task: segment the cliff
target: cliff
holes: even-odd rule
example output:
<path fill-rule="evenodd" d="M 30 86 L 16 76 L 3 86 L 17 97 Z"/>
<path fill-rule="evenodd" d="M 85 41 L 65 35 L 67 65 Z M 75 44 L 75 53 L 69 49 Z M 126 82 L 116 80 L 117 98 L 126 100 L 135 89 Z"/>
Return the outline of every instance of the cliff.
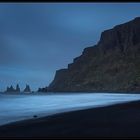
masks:
<path fill-rule="evenodd" d="M 57 70 L 54 79 L 48 88 L 48 91 L 53 92 L 140 92 L 140 17 L 138 17 L 133 20 L 124 24 L 118 25 L 111 29 L 106 31 L 102 32 L 99 42 L 95 45 L 84 49 L 83 53 L 78 57 L 74 59 L 72 64 L 68 64 L 68 68 L 66 69 Z"/>

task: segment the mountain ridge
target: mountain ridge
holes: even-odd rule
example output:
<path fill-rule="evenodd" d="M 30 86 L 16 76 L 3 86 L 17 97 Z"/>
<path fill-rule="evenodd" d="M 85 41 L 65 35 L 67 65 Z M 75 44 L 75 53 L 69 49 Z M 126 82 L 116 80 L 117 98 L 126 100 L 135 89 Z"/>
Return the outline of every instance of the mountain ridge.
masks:
<path fill-rule="evenodd" d="M 140 59 L 139 55 L 140 51 L 140 17 L 136 17 L 135 19 L 125 23 L 115 26 L 111 29 L 106 30 L 102 32 L 99 42 L 95 45 L 88 47 L 84 49 L 81 55 L 73 59 L 73 63 L 69 64 L 67 69 L 63 69 L 57 70 L 54 79 L 48 87 L 48 91 L 53 92 L 139 92 L 140 90 Z"/>

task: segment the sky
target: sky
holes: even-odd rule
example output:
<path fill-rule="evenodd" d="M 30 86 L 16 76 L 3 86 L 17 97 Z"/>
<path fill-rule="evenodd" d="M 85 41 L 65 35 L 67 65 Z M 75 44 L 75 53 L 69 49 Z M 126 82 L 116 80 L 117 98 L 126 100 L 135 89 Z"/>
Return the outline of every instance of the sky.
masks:
<path fill-rule="evenodd" d="M 55 75 L 56 70 L 63 68 L 67 68 L 68 64 L 73 62 L 73 59 L 81 54 L 84 48 L 97 44 L 100 38 L 101 32 L 108 29 L 112 28 L 116 25 L 124 23 L 133 19 L 136 17 L 140 16 L 140 3 L 0 3 L 0 91 L 4 91 L 7 86 L 19 84 L 22 90 L 24 89 L 26 84 L 29 84 L 32 90 L 36 90 L 40 87 L 44 87 L 49 85 L 52 81 Z"/>

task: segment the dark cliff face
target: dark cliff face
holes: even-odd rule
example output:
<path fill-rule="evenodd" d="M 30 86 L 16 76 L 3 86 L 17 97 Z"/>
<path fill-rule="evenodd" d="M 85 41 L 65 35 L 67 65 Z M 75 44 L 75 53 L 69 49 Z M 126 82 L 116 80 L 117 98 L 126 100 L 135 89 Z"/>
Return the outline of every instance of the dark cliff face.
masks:
<path fill-rule="evenodd" d="M 103 51 L 107 51 L 111 49 L 112 50 L 117 50 L 122 52 L 126 52 L 126 51 L 139 43 L 140 43 L 140 18 L 135 18 L 135 19 L 127 23 L 116 26 L 112 29 L 104 31 L 101 35 L 100 41 L 99 41 L 98 45 Z"/>
<path fill-rule="evenodd" d="M 67 69 L 62 69 L 57 71 L 54 79 L 48 88 L 48 91 L 63 92 L 70 92 L 74 91 L 79 92 L 140 92 L 140 55 L 139 57 L 140 51 L 140 18 L 138 17 L 131 21 L 120 25 L 116 26 L 112 29 L 104 31 L 101 35 L 101 37 L 97 45 L 91 47 L 85 48 L 81 56 L 74 59 L 72 64 L 69 64 Z"/>

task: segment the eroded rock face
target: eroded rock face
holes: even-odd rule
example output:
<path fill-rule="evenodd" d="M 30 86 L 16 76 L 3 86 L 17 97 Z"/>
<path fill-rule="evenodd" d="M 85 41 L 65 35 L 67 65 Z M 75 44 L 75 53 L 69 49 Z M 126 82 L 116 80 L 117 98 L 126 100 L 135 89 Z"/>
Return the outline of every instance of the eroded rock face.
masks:
<path fill-rule="evenodd" d="M 48 88 L 48 91 L 63 92 L 61 91 L 68 92 L 74 91 L 79 92 L 135 92 L 139 92 L 140 86 L 140 29 L 140 16 L 131 21 L 124 24 L 118 25 L 112 29 L 104 31 L 101 35 L 101 37 L 97 45 L 89 47 L 84 49 L 82 55 L 74 59 L 72 64 L 69 64 L 67 69 L 62 69 L 57 71 L 54 79 Z"/>
<path fill-rule="evenodd" d="M 135 18 L 135 19 L 127 23 L 115 26 L 113 29 L 108 30 L 104 31 L 101 35 L 100 41 L 99 41 L 98 45 L 100 48 L 102 50 L 106 52 L 109 50 L 119 50 L 121 52 L 126 52 L 127 50 L 140 43 L 140 18 Z"/>

